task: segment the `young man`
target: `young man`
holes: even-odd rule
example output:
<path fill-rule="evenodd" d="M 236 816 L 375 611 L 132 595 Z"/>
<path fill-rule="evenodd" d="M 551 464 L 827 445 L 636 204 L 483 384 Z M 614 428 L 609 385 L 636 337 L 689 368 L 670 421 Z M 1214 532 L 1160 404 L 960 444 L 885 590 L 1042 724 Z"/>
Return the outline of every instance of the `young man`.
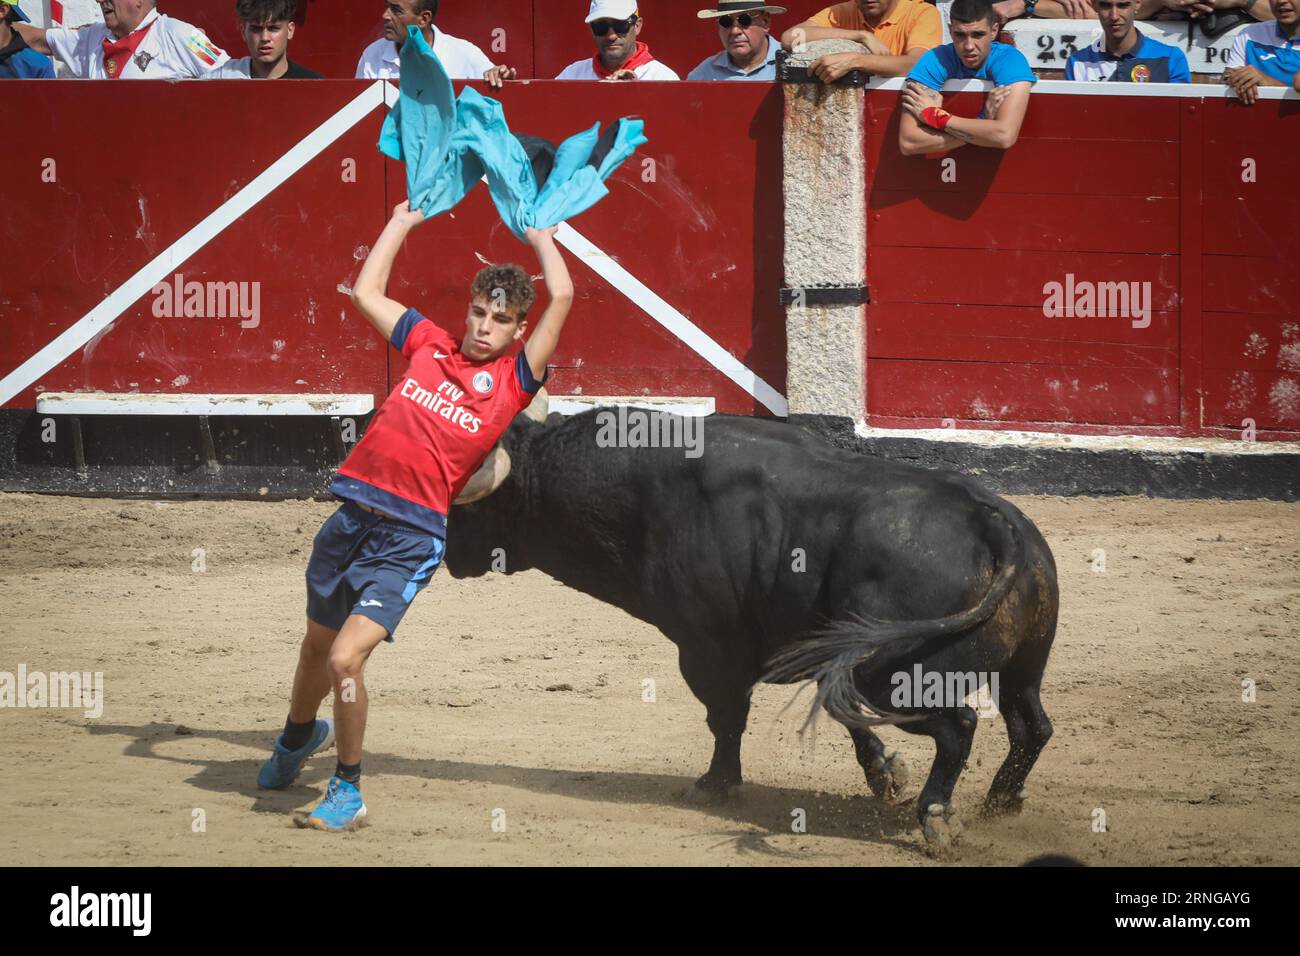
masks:
<path fill-rule="evenodd" d="M 17 5 L 18 0 L 0 0 L 0 79 L 54 78 L 55 74 L 50 59 L 30 49 L 24 39 L 11 27 L 11 23 L 28 23 L 28 18 Z"/>
<path fill-rule="evenodd" d="M 1134 24 L 1139 0 L 1093 0 L 1103 35 L 1087 48 L 1072 53 L 1066 63 L 1065 76 L 1066 80 L 1156 83 L 1191 83 L 1190 71 L 1186 57 L 1182 50 L 1144 35 Z"/>
<path fill-rule="evenodd" d="M 221 79 L 321 79 L 322 75 L 289 60 L 287 52 L 289 42 L 295 34 L 298 0 L 236 0 L 236 13 L 241 22 L 241 31 L 251 55 L 231 61 L 209 77 Z"/>
<path fill-rule="evenodd" d="M 28 45 L 39 53 L 55 57 L 70 69 L 74 77 L 84 79 L 161 79 L 200 78 L 225 64 L 229 59 L 226 53 L 212 43 L 202 30 L 192 25 L 158 13 L 155 0 L 98 0 L 104 23 L 94 23 L 75 30 L 63 28 L 38 29 L 26 23 L 14 26 Z"/>
<path fill-rule="evenodd" d="M 437 55 L 451 79 L 474 80 L 487 80 L 492 88 L 501 88 L 503 80 L 514 79 L 518 73 L 508 66 L 495 66 L 483 51 L 473 43 L 447 34 L 434 26 L 441 0 L 387 0 L 382 18 L 384 35 L 366 48 L 358 64 L 356 79 L 400 79 L 400 51 L 406 40 L 410 27 L 417 27 Z"/>
<path fill-rule="evenodd" d="M 551 301 L 518 357 L 511 351 L 525 336 L 527 314 L 536 297 L 529 274 L 517 265 L 491 266 L 479 272 L 473 282 L 464 338 L 460 342 L 425 317 L 386 296 L 391 267 L 407 235 L 424 217 L 405 203 L 397 207 L 366 261 L 352 293 L 353 303 L 382 336 L 411 361 L 408 369 L 340 470 L 330 490 L 345 502 L 318 532 L 307 569 L 307 627 L 299 658 L 285 730 L 259 775 L 258 786 L 277 790 L 294 781 L 307 758 L 337 736 L 338 763 L 322 803 L 298 825 L 336 832 L 363 824 L 367 812 L 360 793 L 360 768 L 368 705 L 362 671 L 371 652 L 394 633 L 415 595 L 426 585 L 443 558 L 448 510 L 498 439 L 541 388 L 573 299 L 573 287 L 563 258 L 553 240 L 555 229 L 528 230 L 526 237 L 538 257 Z M 332 688 L 334 721 L 316 719 L 317 709 Z"/>
<path fill-rule="evenodd" d="M 950 33 L 954 42 L 927 52 L 908 75 L 902 97 L 903 114 L 900 123 L 900 149 L 905 155 L 934 154 L 970 144 L 989 148 L 1008 149 L 1016 142 L 1028 105 L 1031 88 L 1036 79 L 1024 55 L 1012 46 L 993 42 L 997 32 L 996 17 L 989 0 L 955 0 L 950 11 Z M 991 81 L 996 85 L 986 101 L 985 112 L 977 119 L 954 116 L 942 108 L 942 86 L 947 80 L 972 78 Z"/>
<path fill-rule="evenodd" d="M 674 71 L 654 57 L 647 44 L 639 40 L 644 23 L 636 0 L 592 0 L 586 22 L 591 27 L 597 50 L 596 56 L 576 61 L 567 66 L 556 78 L 560 80 L 647 81 L 675 81 L 681 79 Z"/>
<path fill-rule="evenodd" d="M 696 17 L 703 20 L 713 20 L 717 25 L 723 46 L 722 52 L 707 58 L 688 74 L 687 79 L 693 81 L 725 81 L 729 80 L 772 81 L 776 80 L 776 57 L 779 47 L 770 33 L 771 15 L 786 13 L 785 7 L 766 4 L 759 0 L 720 0 L 713 9 L 699 10 Z"/>
<path fill-rule="evenodd" d="M 795 44 L 827 39 L 845 39 L 859 43 L 868 48 L 867 54 L 841 53 L 820 57 L 810 65 L 810 72 L 826 83 L 833 83 L 854 69 L 880 76 L 902 76 L 908 73 L 926 52 L 938 46 L 942 39 L 942 19 L 936 7 L 922 0 L 849 0 L 824 9 L 806 21 L 785 32 L 781 40 L 786 49 L 793 49 Z"/>
<path fill-rule="evenodd" d="M 1300 2 L 1296 0 L 1270 0 L 1270 8 L 1275 20 L 1248 25 L 1238 33 L 1228 57 L 1223 80 L 1243 104 L 1250 105 L 1257 101 L 1259 87 L 1296 87 L 1300 76 Z"/>

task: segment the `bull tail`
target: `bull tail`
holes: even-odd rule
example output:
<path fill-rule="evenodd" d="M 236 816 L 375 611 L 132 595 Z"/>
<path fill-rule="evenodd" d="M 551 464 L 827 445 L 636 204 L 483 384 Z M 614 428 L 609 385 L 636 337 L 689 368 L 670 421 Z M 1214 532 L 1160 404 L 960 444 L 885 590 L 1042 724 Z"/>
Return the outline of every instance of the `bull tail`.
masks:
<path fill-rule="evenodd" d="M 976 500 L 991 512 L 997 532 L 997 571 L 986 593 L 976 605 L 960 613 L 941 618 L 906 621 L 883 620 L 866 615 L 854 615 L 833 622 L 778 652 L 770 659 L 760 682 L 792 683 L 799 681 L 817 681 L 817 691 L 808 717 L 801 728 L 801 734 L 814 725 L 821 709 L 846 726 L 866 728 L 921 719 L 921 715 L 894 714 L 873 706 L 857 688 L 853 673 L 866 664 L 869 674 L 878 673 L 893 662 L 912 656 L 935 641 L 955 639 L 985 623 L 993 616 L 1012 587 L 1024 564 L 1024 541 L 1016 520 L 1004 510 L 1004 503 L 990 495 L 976 494 Z"/>

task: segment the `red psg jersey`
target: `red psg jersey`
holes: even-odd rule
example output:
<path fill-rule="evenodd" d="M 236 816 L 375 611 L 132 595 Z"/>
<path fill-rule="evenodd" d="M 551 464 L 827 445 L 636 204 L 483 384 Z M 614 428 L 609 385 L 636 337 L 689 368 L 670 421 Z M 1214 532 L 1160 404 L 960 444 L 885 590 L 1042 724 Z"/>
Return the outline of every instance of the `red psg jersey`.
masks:
<path fill-rule="evenodd" d="M 336 496 L 360 502 L 443 536 L 450 506 L 519 411 L 528 406 L 543 383 L 535 380 L 523 353 L 477 364 L 461 353 L 457 340 L 413 309 L 408 309 L 395 327 L 391 341 L 410 361 L 410 366 L 370 424 L 364 436 L 345 461 L 330 489 Z"/>

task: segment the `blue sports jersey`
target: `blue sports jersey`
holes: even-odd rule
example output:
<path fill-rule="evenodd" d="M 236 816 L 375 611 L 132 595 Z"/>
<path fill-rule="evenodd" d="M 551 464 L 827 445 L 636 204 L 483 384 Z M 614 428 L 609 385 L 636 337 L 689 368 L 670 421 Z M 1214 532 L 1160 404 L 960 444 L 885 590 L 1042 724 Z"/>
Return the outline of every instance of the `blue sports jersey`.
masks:
<path fill-rule="evenodd" d="M 978 70 L 971 71 L 963 64 L 952 43 L 946 44 L 930 50 L 922 56 L 907 77 L 935 90 L 940 90 L 946 81 L 952 79 L 973 79 L 988 80 L 999 86 L 1025 81 L 1032 83 L 1037 80 L 1024 54 L 1010 45 L 994 42 L 987 58 Z"/>
<path fill-rule="evenodd" d="M 1086 48 L 1072 53 L 1067 61 L 1065 75 L 1066 80 L 1154 83 L 1191 83 L 1191 77 L 1187 59 L 1182 50 L 1149 37 L 1138 31 L 1139 40 L 1129 52 L 1119 57 L 1114 57 L 1106 51 L 1103 37 Z"/>
<path fill-rule="evenodd" d="M 50 59 L 29 48 L 15 30 L 12 41 L 0 50 L 0 79 L 15 78 L 19 79 L 32 78 L 54 78 L 55 74 Z"/>
<path fill-rule="evenodd" d="M 1300 69 L 1300 31 L 1288 38 L 1276 21 L 1270 20 L 1246 26 L 1236 37 L 1227 61 L 1227 67 L 1252 66 L 1267 76 L 1286 85 L 1291 85 L 1296 74 Z"/>

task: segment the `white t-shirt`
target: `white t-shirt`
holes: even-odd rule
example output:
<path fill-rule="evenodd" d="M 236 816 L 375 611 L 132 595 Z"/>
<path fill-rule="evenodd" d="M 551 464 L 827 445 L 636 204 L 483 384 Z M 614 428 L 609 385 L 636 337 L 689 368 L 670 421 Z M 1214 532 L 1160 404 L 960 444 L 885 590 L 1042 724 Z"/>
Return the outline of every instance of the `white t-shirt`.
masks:
<path fill-rule="evenodd" d="M 655 59 L 633 70 L 638 80 L 661 81 L 673 81 L 681 79 L 672 69 Z M 575 62 L 566 67 L 555 79 L 559 80 L 598 80 L 602 78 L 595 71 L 593 59 L 589 57 Z"/>
<path fill-rule="evenodd" d="M 434 27 L 433 49 L 451 79 L 480 80 L 495 66 L 481 49 L 469 41 L 454 37 Z M 400 79 L 400 51 L 396 44 L 383 37 L 366 47 L 358 64 L 356 79 Z"/>
<path fill-rule="evenodd" d="M 200 78 L 229 61 L 228 55 L 214 44 L 201 29 L 153 10 L 142 21 L 138 30 L 152 24 L 133 55 L 126 61 L 120 79 L 155 79 Z M 101 21 L 78 29 L 50 28 L 46 33 L 46 41 L 55 57 L 67 66 L 78 79 L 109 79 L 104 60 L 103 41 L 117 39 Z"/>
<path fill-rule="evenodd" d="M 224 65 L 208 74 L 206 79 L 251 79 L 251 56 L 237 59 L 231 59 Z"/>

